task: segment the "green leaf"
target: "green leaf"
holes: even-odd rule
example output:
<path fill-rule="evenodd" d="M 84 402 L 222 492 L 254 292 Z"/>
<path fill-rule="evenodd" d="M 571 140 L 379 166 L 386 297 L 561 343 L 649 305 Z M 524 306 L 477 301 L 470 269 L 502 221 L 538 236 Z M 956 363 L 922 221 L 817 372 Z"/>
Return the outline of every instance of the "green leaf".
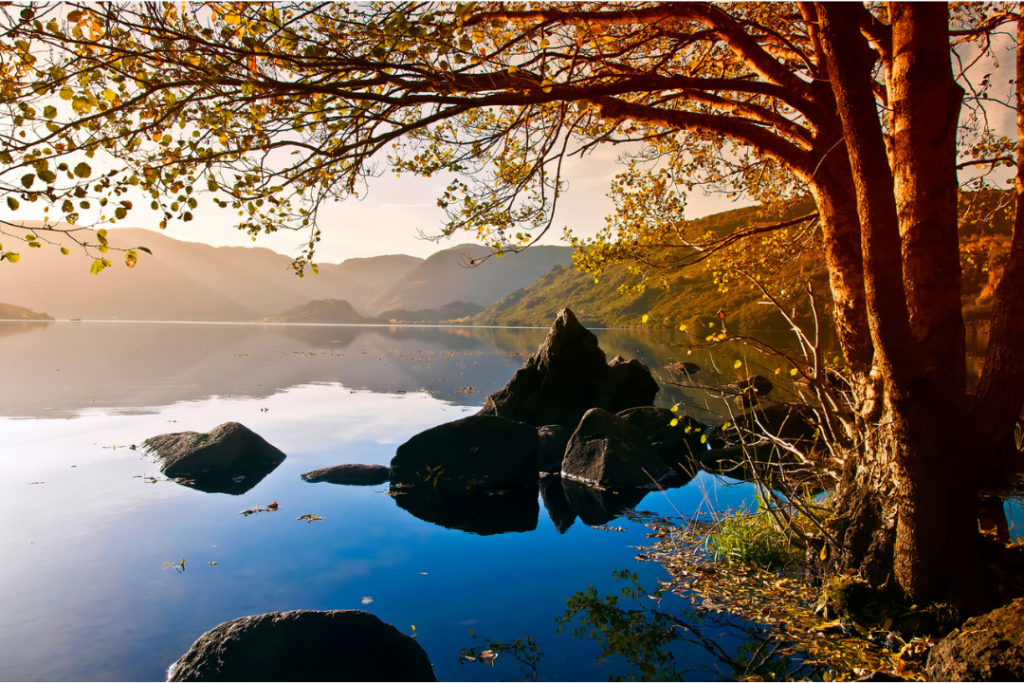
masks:
<path fill-rule="evenodd" d="M 127 215 L 127 210 L 123 207 L 117 207 L 114 212 L 115 217 L 120 220 L 126 219 Z"/>
<path fill-rule="evenodd" d="M 26 188 L 30 188 L 33 184 L 35 180 L 35 174 L 31 173 L 22 176 L 21 181 L 22 185 Z"/>
<path fill-rule="evenodd" d="M 138 246 L 137 249 L 146 253 L 152 255 L 152 251 L 148 248 L 144 246 Z"/>
<path fill-rule="evenodd" d="M 60 249 L 61 254 L 66 255 L 67 255 L 70 253 L 68 249 L 67 248 L 62 246 Z"/>
<path fill-rule="evenodd" d="M 56 107 L 50 105 L 44 106 L 44 117 L 47 119 L 52 119 L 56 117 L 57 111 Z"/>
<path fill-rule="evenodd" d="M 20 205 L 17 199 L 13 197 L 7 196 L 7 204 L 9 208 L 13 211 L 18 209 Z"/>
<path fill-rule="evenodd" d="M 91 174 L 91 168 L 86 162 L 81 162 L 75 167 L 74 171 L 75 175 L 80 178 L 88 178 Z"/>

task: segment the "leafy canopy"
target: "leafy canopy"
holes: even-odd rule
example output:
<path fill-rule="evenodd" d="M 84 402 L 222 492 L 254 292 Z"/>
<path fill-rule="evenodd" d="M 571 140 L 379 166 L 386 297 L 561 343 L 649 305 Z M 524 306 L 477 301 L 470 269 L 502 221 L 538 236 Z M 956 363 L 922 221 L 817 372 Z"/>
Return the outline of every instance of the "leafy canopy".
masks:
<path fill-rule="evenodd" d="M 238 227 L 253 236 L 283 229 L 308 231 L 308 243 L 293 265 L 301 273 L 321 236 L 316 217 L 323 203 L 355 196 L 383 169 L 449 180 L 438 204 L 448 212 L 442 235 L 467 229 L 500 252 L 527 247 L 547 231 L 564 183 L 561 166 L 568 154 L 585 154 L 601 143 L 625 144 L 627 166 L 611 188 L 618 212 L 595 240 L 581 242 L 580 266 L 598 273 L 607 263 L 646 257 L 659 248 L 702 246 L 701 237 L 684 234 L 679 225 L 688 192 L 707 188 L 775 204 L 799 201 L 823 151 L 822 124 L 828 122 L 811 28 L 798 5 L 786 3 L 686 4 L 643 3 L 325 3 L 94 4 L 38 3 L 0 8 L 0 185 L 11 220 L 25 214 L 25 204 L 41 204 L 51 230 L 57 222 L 97 226 L 126 221 L 148 203 L 161 225 L 194 219 L 202 193 L 235 216 Z M 986 5 L 960 10 L 963 25 L 979 24 L 997 12 Z M 103 266 L 107 245 L 71 235 Z M 997 141 L 989 136 L 972 151 L 991 156 Z M 792 241 L 776 238 L 775 252 L 785 254 Z"/>

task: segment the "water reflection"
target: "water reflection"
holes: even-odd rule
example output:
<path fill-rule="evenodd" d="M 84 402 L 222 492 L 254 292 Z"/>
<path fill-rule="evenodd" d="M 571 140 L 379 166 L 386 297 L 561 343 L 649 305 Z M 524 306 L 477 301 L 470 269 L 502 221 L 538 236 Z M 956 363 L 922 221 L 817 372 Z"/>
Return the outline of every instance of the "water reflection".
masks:
<path fill-rule="evenodd" d="M 539 508 L 536 492 L 530 489 L 492 494 L 458 494 L 406 489 L 392 489 L 390 493 L 398 506 L 421 520 L 446 528 L 484 536 L 508 533 L 535 531 L 538 522 Z"/>

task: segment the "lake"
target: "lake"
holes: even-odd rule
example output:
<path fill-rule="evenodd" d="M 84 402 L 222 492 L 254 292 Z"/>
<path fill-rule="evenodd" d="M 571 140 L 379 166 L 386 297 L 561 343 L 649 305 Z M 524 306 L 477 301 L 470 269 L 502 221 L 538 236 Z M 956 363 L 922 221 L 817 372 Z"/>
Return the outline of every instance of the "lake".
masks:
<path fill-rule="evenodd" d="M 667 576 L 657 564 L 635 560 L 636 548 L 647 542 L 647 527 L 622 517 L 596 528 L 539 504 L 520 532 L 482 535 L 425 522 L 398 506 L 386 488 L 304 483 L 301 472 L 342 463 L 388 464 L 398 446 L 419 431 L 476 412 L 488 394 L 501 388 L 544 339 L 545 329 L 88 322 L 0 322 L 0 521 L 0 680 L 163 680 L 166 669 L 206 630 L 239 616 L 294 609 L 366 609 L 419 640 L 441 680 L 508 680 L 533 675 L 531 668 L 503 654 L 489 666 L 458 660 L 461 649 L 531 636 L 544 656 L 535 665 L 541 680 L 598 680 L 638 674 L 621 655 L 601 660 L 601 643 L 572 633 L 578 619 L 557 630 L 571 596 L 593 585 L 599 595 L 620 592 L 625 584 L 611 575 L 618 568 L 636 572 L 647 591 Z M 206 493 L 163 479 L 156 464 L 132 446 L 160 433 L 209 430 L 226 421 L 239 421 L 288 454 L 283 463 L 244 495 Z M 683 489 L 649 493 L 636 507 L 665 517 L 744 503 L 751 487 L 701 474 Z M 638 357 L 654 369 L 679 358 L 679 352 L 635 331 L 595 330 L 608 356 Z M 704 647 L 677 641 L 668 646 L 678 669 L 697 679 L 733 678 L 733 670 Z M 730 653 L 743 644 L 730 617 L 714 617 L 704 623 L 704 635 Z M 658 396 L 658 405 L 707 400 L 698 393 L 666 388 Z M 668 594 L 655 607 L 681 614 L 689 600 Z M 274 502 L 280 510 L 244 516 L 239 511 Z M 732 357 L 723 351 L 719 366 L 732 368 Z M 310 523 L 296 519 L 305 513 L 324 518 Z"/>

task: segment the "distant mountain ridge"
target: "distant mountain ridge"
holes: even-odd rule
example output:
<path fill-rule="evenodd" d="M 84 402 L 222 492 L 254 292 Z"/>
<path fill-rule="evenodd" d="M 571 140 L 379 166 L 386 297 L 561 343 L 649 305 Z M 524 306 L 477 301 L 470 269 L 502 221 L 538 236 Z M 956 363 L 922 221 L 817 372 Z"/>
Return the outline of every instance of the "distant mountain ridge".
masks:
<path fill-rule="evenodd" d="M 98 275 L 90 275 L 87 264 L 69 243 L 72 254 L 65 257 L 52 245 L 26 251 L 19 262 L 0 267 L 0 292 L 6 300 L 37 310 L 45 310 L 57 318 L 224 321 L 254 321 L 320 299 L 345 299 L 359 312 L 369 299 L 419 265 L 424 260 L 404 254 L 355 259 L 338 264 L 319 264 L 319 275 L 296 276 L 290 267 L 291 258 L 264 248 L 220 247 L 176 240 L 161 233 L 136 228 L 110 229 L 107 236 L 112 247 L 146 246 L 152 250 L 153 257 L 140 252 L 138 265 L 131 271 L 119 263 Z M 108 258 L 121 259 L 121 253 L 110 251 Z"/>
<path fill-rule="evenodd" d="M 309 323 L 332 324 L 363 324 L 380 322 L 379 320 L 362 316 L 346 301 L 334 299 L 310 301 L 306 304 L 275 315 L 264 318 L 260 322 L 277 323 Z"/>
<path fill-rule="evenodd" d="M 464 244 L 434 253 L 394 284 L 367 302 L 367 310 L 374 315 L 390 310 L 416 311 L 426 309 L 439 309 L 452 302 L 458 301 L 485 306 L 491 305 L 514 291 L 532 283 L 556 266 L 568 266 L 572 261 L 572 248 L 557 246 L 534 246 L 519 254 L 507 253 L 502 257 L 493 256 L 473 267 L 467 265 L 468 260 L 483 258 L 492 253 L 489 248 L 475 244 Z"/>
<path fill-rule="evenodd" d="M 0 320 L 54 320 L 53 317 L 44 312 L 40 313 L 25 307 L 0 302 Z"/>

